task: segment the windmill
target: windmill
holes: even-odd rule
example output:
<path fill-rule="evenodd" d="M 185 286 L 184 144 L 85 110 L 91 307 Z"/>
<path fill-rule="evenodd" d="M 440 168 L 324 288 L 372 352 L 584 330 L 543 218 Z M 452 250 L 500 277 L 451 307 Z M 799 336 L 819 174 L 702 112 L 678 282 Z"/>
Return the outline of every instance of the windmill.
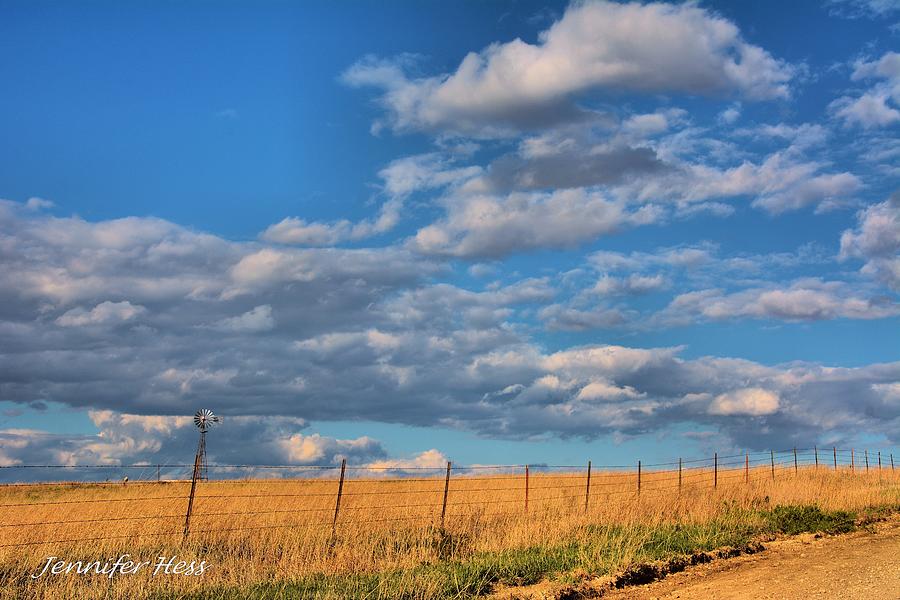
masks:
<path fill-rule="evenodd" d="M 220 418 L 208 409 L 199 409 L 194 416 L 194 422 L 200 431 L 200 437 L 195 462 L 193 480 L 201 479 L 206 480 L 208 479 L 207 471 L 206 444 L 206 434 L 213 424 L 220 423 Z"/>
<path fill-rule="evenodd" d="M 196 487 L 197 479 L 208 479 L 207 474 L 206 449 L 206 434 L 213 424 L 221 423 L 221 419 L 208 409 L 199 409 L 194 416 L 194 423 L 200 431 L 200 437 L 196 454 L 186 517 L 183 536 L 185 540 L 189 533 L 192 510 Z"/>

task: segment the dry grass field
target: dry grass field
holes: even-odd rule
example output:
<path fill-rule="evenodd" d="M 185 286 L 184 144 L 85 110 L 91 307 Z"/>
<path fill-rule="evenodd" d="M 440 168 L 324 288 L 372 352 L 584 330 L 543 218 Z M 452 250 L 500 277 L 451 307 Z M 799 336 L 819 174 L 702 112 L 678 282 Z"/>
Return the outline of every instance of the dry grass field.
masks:
<path fill-rule="evenodd" d="M 485 470 L 451 478 L 444 527 L 440 528 L 444 476 L 414 476 L 396 479 L 348 477 L 333 538 L 332 529 L 337 481 L 333 479 L 262 479 L 199 482 L 189 537 L 182 538 L 190 482 L 142 482 L 122 484 L 45 484 L 0 486 L 0 598 L 73 598 L 280 597 L 346 597 L 351 588 L 368 597 L 438 598 L 475 596 L 499 580 L 532 580 L 558 570 L 613 572 L 634 562 L 681 551 L 711 548 L 740 541 L 758 530 L 767 512 L 778 506 L 816 506 L 825 511 L 860 511 L 874 507 L 900 507 L 900 475 L 889 469 L 850 472 L 847 467 L 778 465 L 774 477 L 770 465 L 758 464 L 745 471 L 741 464 L 719 469 L 716 486 L 711 468 L 685 468 L 679 488 L 677 472 L 644 470 L 638 494 L 635 472 L 594 471 L 586 509 L 587 483 L 585 473 L 531 471 L 526 512 L 524 474 Z M 127 553 L 136 561 L 151 561 L 151 565 L 132 575 L 48 575 L 33 580 L 51 555 L 67 561 L 101 561 Z M 152 574 L 157 557 L 176 555 L 184 561 L 206 561 L 208 567 L 201 576 Z M 291 582 L 301 582 L 291 595 L 284 591 Z"/>

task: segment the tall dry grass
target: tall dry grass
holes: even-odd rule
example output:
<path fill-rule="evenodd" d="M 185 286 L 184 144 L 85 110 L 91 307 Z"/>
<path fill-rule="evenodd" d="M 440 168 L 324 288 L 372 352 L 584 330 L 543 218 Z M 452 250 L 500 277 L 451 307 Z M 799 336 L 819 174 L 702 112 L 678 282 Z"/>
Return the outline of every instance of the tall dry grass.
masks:
<path fill-rule="evenodd" d="M 162 591 L 188 591 L 294 578 L 309 573 L 360 573 L 407 567 L 482 552 L 564 543 L 598 534 L 591 524 L 617 524 L 625 527 L 672 523 L 703 523 L 776 505 L 813 503 L 825 509 L 855 509 L 900 502 L 900 475 L 890 469 L 851 473 L 848 469 L 778 466 L 773 480 L 770 466 L 755 466 L 746 473 L 742 467 L 719 471 L 717 488 L 710 468 L 685 469 L 680 489 L 675 471 L 642 472 L 640 494 L 634 472 L 594 472 L 586 510 L 586 473 L 530 473 L 527 513 L 525 507 L 525 482 L 522 474 L 485 474 L 451 479 L 444 530 L 439 529 L 444 478 L 352 479 L 345 481 L 338 522 L 332 539 L 332 521 L 338 481 L 320 479 L 199 482 L 189 537 L 181 539 L 190 482 L 0 486 L 0 598 L 146 598 Z M 51 555 L 69 561 L 114 558 L 126 552 L 139 561 L 175 555 L 186 561 L 205 561 L 211 566 L 202 577 L 152 575 L 150 567 L 135 575 L 113 577 L 62 575 L 30 579 Z M 623 537 L 608 545 L 609 569 L 628 563 L 640 540 Z"/>

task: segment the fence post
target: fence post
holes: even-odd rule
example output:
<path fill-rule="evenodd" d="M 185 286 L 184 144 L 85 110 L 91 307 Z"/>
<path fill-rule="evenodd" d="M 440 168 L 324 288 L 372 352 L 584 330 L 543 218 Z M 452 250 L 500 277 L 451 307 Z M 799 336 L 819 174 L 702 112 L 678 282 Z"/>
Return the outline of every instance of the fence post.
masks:
<path fill-rule="evenodd" d="M 798 472 L 798 471 L 797 450 L 794 446 L 793 451 L 794 462 L 795 472 L 795 476 Z"/>
<path fill-rule="evenodd" d="M 882 468 L 881 455 L 881 451 L 878 451 L 878 463 L 879 475 L 881 472 Z"/>
<path fill-rule="evenodd" d="M 195 461 L 193 471 L 189 498 L 187 507 L 185 525 L 183 535 L 183 540 L 187 538 L 189 533 L 190 521 L 195 494 L 197 480 L 200 472 L 200 454 L 198 453 L 195 457 Z"/>
<path fill-rule="evenodd" d="M 679 457 L 678 478 L 678 482 L 679 492 L 681 491 L 682 485 L 682 459 L 683 458 Z"/>
<path fill-rule="evenodd" d="M 837 471 L 837 464 L 836 447 L 833 447 L 834 465 L 834 470 Z"/>
<path fill-rule="evenodd" d="M 867 449 L 865 451 L 864 449 L 865 464 L 866 472 L 868 475 L 869 470 L 869 466 L 868 455 Z"/>
<path fill-rule="evenodd" d="M 341 502 L 343 486 L 345 477 L 346 459 L 342 459 L 339 483 L 337 494 L 332 527 L 331 538 L 332 544 L 334 540 L 336 531 L 336 524 L 338 519 L 340 503 Z"/>
<path fill-rule="evenodd" d="M 814 446 L 815 460 L 815 467 L 817 471 L 818 469 L 819 464 L 818 455 L 817 446 Z"/>
<path fill-rule="evenodd" d="M 775 481 L 775 470 L 774 455 L 774 451 L 770 449 L 771 463 L 771 468 L 772 480 Z"/>
<path fill-rule="evenodd" d="M 717 453 L 718 452 L 714 453 L 714 488 L 718 487 L 717 486 L 717 478 L 718 468 Z"/>
<path fill-rule="evenodd" d="M 851 448 L 851 472 L 855 472 L 855 455 L 854 450 L 855 449 Z"/>
<path fill-rule="evenodd" d="M 525 468 L 525 511 L 528 512 L 529 496 L 529 467 L 526 463 Z"/>
<path fill-rule="evenodd" d="M 587 479 L 586 484 L 585 507 L 585 512 L 587 512 L 589 503 L 590 490 L 591 472 L 591 462 L 589 459 L 587 466 Z"/>
<path fill-rule="evenodd" d="M 894 470 L 894 464 L 893 455 L 892 452 L 890 455 L 891 467 L 892 473 Z"/>
<path fill-rule="evenodd" d="M 640 495 L 641 489 L 641 460 L 638 460 L 637 473 L 637 489 L 638 495 Z"/>
<path fill-rule="evenodd" d="M 443 495 L 441 517 L 441 529 L 444 529 L 445 520 L 445 516 L 446 512 L 450 478 L 451 470 L 451 464 L 452 464 L 449 460 L 447 463 L 444 492 Z"/>
<path fill-rule="evenodd" d="M 748 453 L 746 454 L 745 455 L 745 483 L 749 484 L 749 453 Z"/>

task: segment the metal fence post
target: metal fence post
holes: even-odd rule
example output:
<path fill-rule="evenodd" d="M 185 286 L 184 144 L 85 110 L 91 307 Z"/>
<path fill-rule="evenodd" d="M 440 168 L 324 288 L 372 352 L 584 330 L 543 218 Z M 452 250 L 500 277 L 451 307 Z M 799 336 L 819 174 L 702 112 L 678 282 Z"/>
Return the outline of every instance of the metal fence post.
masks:
<path fill-rule="evenodd" d="M 818 469 L 819 464 L 818 455 L 817 446 L 814 446 L 815 460 L 815 467 L 817 471 Z"/>
<path fill-rule="evenodd" d="M 868 449 L 864 450 L 865 464 L 866 472 L 868 475 L 869 470 L 868 451 L 866 450 Z"/>
<path fill-rule="evenodd" d="M 638 460 L 637 473 L 637 491 L 640 496 L 641 488 L 641 460 Z"/>
<path fill-rule="evenodd" d="M 881 473 L 882 467 L 881 455 L 881 451 L 878 451 L 878 464 L 879 474 Z"/>
<path fill-rule="evenodd" d="M 834 470 L 837 471 L 838 465 L 837 467 L 837 462 L 836 447 L 833 447 L 834 465 Z"/>
<path fill-rule="evenodd" d="M 892 452 L 890 455 L 891 467 L 892 473 L 894 470 L 894 464 L 893 455 Z"/>
<path fill-rule="evenodd" d="M 718 452 L 714 453 L 714 488 L 717 487 L 718 462 L 717 457 L 717 453 Z"/>
<path fill-rule="evenodd" d="M 795 446 L 793 449 L 794 464 L 795 470 L 795 476 L 798 472 L 797 450 Z"/>
<path fill-rule="evenodd" d="M 449 460 L 447 463 L 445 482 L 442 504 L 441 519 L 441 529 L 444 529 L 448 495 L 449 488 L 449 484 L 451 472 L 451 463 Z"/>
<path fill-rule="evenodd" d="M 589 503 L 590 492 L 591 472 L 591 461 L 589 460 L 587 464 L 586 494 L 585 495 L 585 512 L 587 512 Z"/>
<path fill-rule="evenodd" d="M 340 475 L 335 507 L 332 526 L 331 537 L 332 542 L 334 541 L 336 530 L 336 525 L 338 518 L 345 476 L 346 463 L 346 459 L 342 459 Z"/>
<path fill-rule="evenodd" d="M 854 450 L 855 449 L 851 448 L 851 472 L 855 472 L 855 455 Z"/>
<path fill-rule="evenodd" d="M 775 481 L 775 470 L 774 455 L 774 451 L 770 450 L 771 462 L 771 468 L 772 480 Z"/>

